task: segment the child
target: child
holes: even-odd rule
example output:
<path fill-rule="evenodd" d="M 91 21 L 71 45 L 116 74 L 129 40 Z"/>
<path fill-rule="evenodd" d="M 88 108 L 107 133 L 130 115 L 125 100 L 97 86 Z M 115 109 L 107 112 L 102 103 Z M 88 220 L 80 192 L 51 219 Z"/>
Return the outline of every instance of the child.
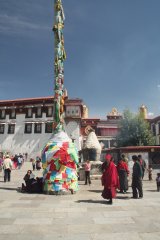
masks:
<path fill-rule="evenodd" d="M 160 173 L 157 173 L 156 184 L 157 182 L 157 190 L 159 193 L 160 189 Z"/>
<path fill-rule="evenodd" d="M 153 170 L 151 165 L 150 164 L 147 170 L 148 170 L 148 176 L 150 182 L 152 179 L 152 172 Z"/>
<path fill-rule="evenodd" d="M 85 171 L 85 184 L 86 186 L 88 181 L 89 185 L 91 184 L 90 175 L 91 165 L 89 160 L 87 160 L 84 165 Z"/>

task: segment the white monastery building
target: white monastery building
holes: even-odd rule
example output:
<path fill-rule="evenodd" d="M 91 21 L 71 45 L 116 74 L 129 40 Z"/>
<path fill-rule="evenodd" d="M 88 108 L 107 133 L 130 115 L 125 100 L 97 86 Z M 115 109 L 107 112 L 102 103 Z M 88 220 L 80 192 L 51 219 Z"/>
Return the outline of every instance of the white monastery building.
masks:
<path fill-rule="evenodd" d="M 54 113 L 53 101 L 54 101 L 53 97 L 43 97 L 39 98 L 31 98 L 11 100 L 6 100 L 0 101 L 0 151 L 6 151 L 12 154 L 27 153 L 30 157 L 34 157 L 41 153 L 42 148 L 50 138 L 52 134 L 53 113 Z M 82 145 L 82 141 L 80 132 L 81 128 L 81 118 L 83 117 L 83 113 L 84 105 L 81 99 L 66 99 L 65 104 L 65 127 L 68 134 L 75 143 L 78 150 L 81 150 Z"/>

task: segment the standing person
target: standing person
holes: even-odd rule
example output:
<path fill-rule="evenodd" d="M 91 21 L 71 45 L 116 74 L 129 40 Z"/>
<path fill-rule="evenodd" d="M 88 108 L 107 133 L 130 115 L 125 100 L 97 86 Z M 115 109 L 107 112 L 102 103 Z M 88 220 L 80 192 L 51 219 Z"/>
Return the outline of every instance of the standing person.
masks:
<path fill-rule="evenodd" d="M 3 159 L 0 155 L 0 171 L 2 171 L 3 165 Z"/>
<path fill-rule="evenodd" d="M 132 159 L 134 163 L 133 167 L 132 182 L 133 198 L 137 199 L 139 196 L 139 198 L 143 198 L 142 180 L 142 174 L 143 176 L 142 168 L 139 161 L 138 157 L 135 154 L 134 156 L 133 154 Z"/>
<path fill-rule="evenodd" d="M 16 169 L 17 169 L 18 165 L 18 157 L 15 153 L 15 156 L 13 158 L 13 168 Z"/>
<path fill-rule="evenodd" d="M 89 185 L 91 184 L 90 175 L 91 165 L 89 160 L 87 160 L 84 165 L 85 171 L 85 184 L 86 186 L 88 181 Z"/>
<path fill-rule="evenodd" d="M 8 181 L 9 183 L 10 181 L 10 179 L 12 167 L 12 162 L 9 156 L 10 155 L 6 155 L 6 157 L 3 162 L 4 176 L 4 182 Z"/>
<path fill-rule="evenodd" d="M 102 197 L 105 199 L 107 199 L 110 200 L 106 202 L 109 204 L 113 204 L 112 199 L 116 197 L 116 189 L 119 188 L 119 182 L 118 178 L 117 169 L 115 165 L 112 161 L 112 156 L 109 154 L 107 154 L 106 157 L 106 161 L 103 165 L 102 170 L 103 170 L 102 179 L 102 184 L 104 187 L 104 188 L 102 192 Z"/>
<path fill-rule="evenodd" d="M 22 165 L 22 159 L 20 155 L 18 157 L 18 169 L 20 169 Z"/>
<path fill-rule="evenodd" d="M 159 193 L 160 189 L 160 173 L 157 173 L 156 181 L 157 185 L 157 190 Z"/>
<path fill-rule="evenodd" d="M 146 167 L 146 163 L 144 159 L 142 159 L 142 155 L 138 155 L 138 160 L 141 166 L 142 170 L 142 180 L 144 177 Z"/>
<path fill-rule="evenodd" d="M 128 159 L 123 153 L 121 156 L 123 161 L 128 165 Z"/>
<path fill-rule="evenodd" d="M 40 160 L 37 160 L 36 163 L 36 170 L 40 170 L 41 169 L 41 165 Z"/>
<path fill-rule="evenodd" d="M 148 170 L 147 168 L 148 172 L 148 176 L 149 180 L 150 181 L 154 180 L 152 178 L 152 174 L 153 168 L 152 170 L 152 165 L 149 165 Z"/>
<path fill-rule="evenodd" d="M 128 179 L 129 171 L 127 163 L 123 160 L 125 159 L 122 159 L 118 162 L 117 169 L 119 177 L 120 187 L 120 193 L 126 193 L 128 189 Z"/>
<path fill-rule="evenodd" d="M 35 171 L 36 166 L 36 162 L 34 158 L 32 158 L 29 160 L 33 163 L 32 164 L 33 171 Z"/>
<path fill-rule="evenodd" d="M 28 153 L 25 153 L 25 161 L 27 161 L 28 155 Z"/>

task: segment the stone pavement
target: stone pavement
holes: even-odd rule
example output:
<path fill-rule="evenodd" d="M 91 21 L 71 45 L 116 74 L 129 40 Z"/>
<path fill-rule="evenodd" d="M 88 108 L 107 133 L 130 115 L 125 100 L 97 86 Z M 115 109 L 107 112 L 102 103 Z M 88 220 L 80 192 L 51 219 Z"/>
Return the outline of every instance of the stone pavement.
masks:
<path fill-rule="evenodd" d="M 156 192 L 156 186 L 155 181 L 149 182 L 146 175 L 144 182 L 144 199 L 131 199 L 131 188 L 129 189 L 129 193 L 125 195 L 121 194 L 115 199 L 113 205 L 106 205 L 104 200 L 101 197 L 101 192 L 102 188 L 99 180 L 93 180 L 91 186 L 85 186 L 83 182 L 80 182 L 80 189 L 78 193 L 73 195 L 58 196 L 38 194 L 23 194 L 17 191 L 17 187 L 21 186 L 23 177 L 27 169 L 31 169 L 31 163 L 25 163 L 21 170 L 12 170 L 11 183 L 4 183 L 2 173 L 0 173 L 0 240 L 6 239 L 9 240 L 55 240 L 59 239 L 68 240 L 102 240 L 106 239 L 113 240 L 117 240 L 121 239 L 126 240 L 160 240 L 160 192 Z M 40 175 L 42 173 L 34 171 L 36 175 Z"/>

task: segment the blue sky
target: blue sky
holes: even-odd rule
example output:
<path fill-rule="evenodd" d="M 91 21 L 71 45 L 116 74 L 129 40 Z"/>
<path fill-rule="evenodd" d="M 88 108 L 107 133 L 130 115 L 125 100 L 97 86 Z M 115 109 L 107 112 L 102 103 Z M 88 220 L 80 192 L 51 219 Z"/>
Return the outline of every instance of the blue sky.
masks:
<path fill-rule="evenodd" d="M 121 112 L 128 107 L 132 112 L 136 112 L 141 103 L 147 105 L 148 111 L 156 116 L 160 114 L 160 30 L 159 32 L 160 16 L 159 12 L 160 6 L 160 0 L 154 0 L 63 0 L 64 9 L 66 18 L 64 34 L 67 57 L 65 64 L 65 84 L 70 98 L 82 98 L 89 108 L 90 117 L 98 117 L 105 118 L 106 114 L 111 111 L 112 107 L 116 107 Z M 54 81 L 53 63 L 54 57 L 54 36 L 52 31 L 53 21 L 53 0 L 0 0 L 0 99 L 9 99 L 48 96 L 53 95 Z"/>

